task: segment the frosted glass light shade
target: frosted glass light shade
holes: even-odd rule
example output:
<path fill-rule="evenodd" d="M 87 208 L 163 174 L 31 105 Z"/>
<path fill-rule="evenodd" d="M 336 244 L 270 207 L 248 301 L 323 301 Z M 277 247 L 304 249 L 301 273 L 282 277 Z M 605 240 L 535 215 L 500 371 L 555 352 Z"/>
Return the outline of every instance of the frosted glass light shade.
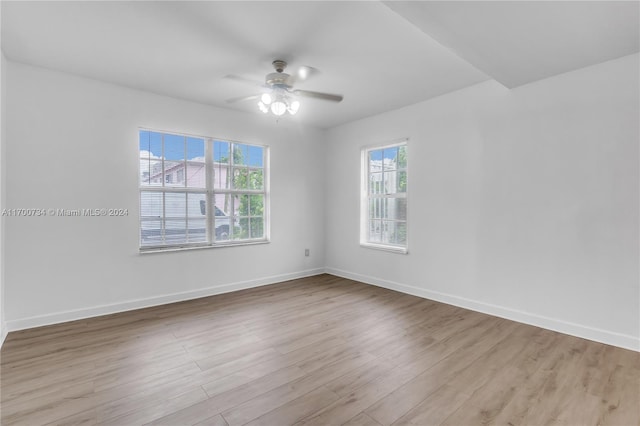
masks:
<path fill-rule="evenodd" d="M 281 116 L 285 113 L 287 108 L 285 104 L 286 103 L 284 103 L 280 101 L 276 101 L 271 104 L 271 110 L 273 114 L 277 116 Z"/>

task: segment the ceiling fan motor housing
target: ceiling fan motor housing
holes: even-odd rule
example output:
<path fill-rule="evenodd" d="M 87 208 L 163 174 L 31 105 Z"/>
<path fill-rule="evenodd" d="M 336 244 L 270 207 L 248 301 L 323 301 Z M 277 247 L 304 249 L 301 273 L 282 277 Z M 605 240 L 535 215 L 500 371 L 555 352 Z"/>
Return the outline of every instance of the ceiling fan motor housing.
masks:
<path fill-rule="evenodd" d="M 272 86 L 289 87 L 289 86 L 286 82 L 290 75 L 286 73 L 276 72 L 275 73 L 271 73 L 266 76 L 266 82 L 267 84 Z"/>
<path fill-rule="evenodd" d="M 274 60 L 272 63 L 276 72 L 268 74 L 266 77 L 266 84 L 276 87 L 287 88 L 291 87 L 286 82 L 290 75 L 283 72 L 287 65 L 287 62 L 282 60 Z"/>

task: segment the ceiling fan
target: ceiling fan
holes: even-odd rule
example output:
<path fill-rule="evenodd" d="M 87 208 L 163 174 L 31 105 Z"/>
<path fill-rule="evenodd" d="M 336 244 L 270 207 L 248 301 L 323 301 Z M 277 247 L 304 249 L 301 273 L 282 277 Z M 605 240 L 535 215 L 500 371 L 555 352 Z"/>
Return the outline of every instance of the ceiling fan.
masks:
<path fill-rule="evenodd" d="M 266 75 L 265 79 L 265 83 L 259 83 L 240 76 L 232 75 L 225 76 L 225 78 L 252 85 L 252 86 L 261 88 L 262 93 L 253 95 L 228 99 L 227 102 L 230 103 L 259 99 L 258 106 L 261 112 L 267 114 L 270 110 L 275 116 L 280 116 L 288 112 L 292 115 L 296 114 L 300 106 L 300 103 L 297 97 L 303 97 L 314 98 L 334 102 L 341 102 L 344 96 L 334 94 L 305 90 L 295 89 L 294 85 L 298 82 L 304 81 L 314 74 L 318 72 L 317 69 L 306 66 L 300 67 L 294 74 L 288 74 L 284 72 L 288 63 L 282 60 L 273 60 L 273 64 L 275 71 Z"/>

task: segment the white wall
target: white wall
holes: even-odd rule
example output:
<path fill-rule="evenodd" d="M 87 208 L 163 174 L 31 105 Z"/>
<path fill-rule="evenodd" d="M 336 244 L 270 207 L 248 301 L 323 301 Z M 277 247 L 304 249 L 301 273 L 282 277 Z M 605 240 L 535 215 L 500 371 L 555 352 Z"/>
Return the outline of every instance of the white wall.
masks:
<path fill-rule="evenodd" d="M 329 272 L 576 335 L 640 350 L 640 300 L 638 263 L 639 195 L 639 58 L 637 54 L 530 84 L 510 91 L 491 81 L 402 109 L 341 126 L 328 132 L 326 198 L 331 207 L 326 210 L 326 258 Z M 360 147 L 409 136 L 409 255 L 402 255 L 358 247 Z"/>
<path fill-rule="evenodd" d="M 317 159 L 324 157 L 323 132 L 258 115 L 240 113 L 187 102 L 20 64 L 8 62 L 8 81 L 10 88 L 7 104 L 7 159 L 7 208 L 129 208 L 129 217 L 15 217 L 7 218 L 6 251 L 6 318 L 10 330 L 219 292 L 322 272 L 323 264 L 323 163 Z M 272 240 L 270 244 L 142 255 L 138 253 L 138 126 L 265 144 L 271 147 Z M 311 257 L 304 257 L 304 248 L 311 249 Z"/>

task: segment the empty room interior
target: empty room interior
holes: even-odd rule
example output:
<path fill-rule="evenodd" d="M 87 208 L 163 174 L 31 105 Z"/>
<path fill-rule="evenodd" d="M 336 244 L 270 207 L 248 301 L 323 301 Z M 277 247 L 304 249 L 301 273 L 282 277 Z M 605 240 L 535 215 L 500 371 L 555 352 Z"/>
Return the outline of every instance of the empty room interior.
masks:
<path fill-rule="evenodd" d="M 640 32 L 639 1 L 234 1 L 1 1 L 0 5 L 1 67 L 0 212 L 0 424 L 5 425 L 267 425 L 640 425 Z"/>

